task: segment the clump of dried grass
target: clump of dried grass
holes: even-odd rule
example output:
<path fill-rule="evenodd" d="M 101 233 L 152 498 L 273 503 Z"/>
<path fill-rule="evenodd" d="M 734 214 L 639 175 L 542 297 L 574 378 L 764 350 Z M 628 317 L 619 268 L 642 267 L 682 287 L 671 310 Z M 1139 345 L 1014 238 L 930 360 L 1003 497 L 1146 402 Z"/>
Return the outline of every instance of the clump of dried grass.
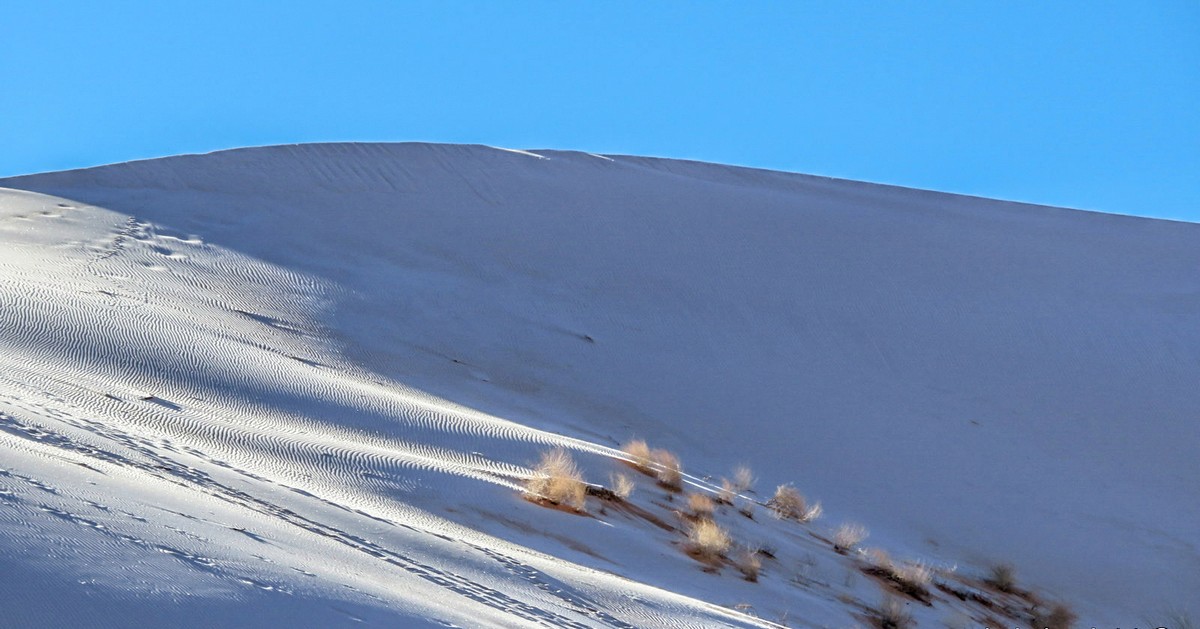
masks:
<path fill-rule="evenodd" d="M 914 619 L 905 608 L 905 604 L 893 596 L 887 596 L 880 608 L 876 610 L 876 618 L 881 629 L 907 629 L 914 625 Z"/>
<path fill-rule="evenodd" d="M 867 529 L 862 525 L 851 523 L 843 523 L 836 529 L 833 539 L 835 551 L 844 554 L 854 550 L 858 545 L 868 537 Z"/>
<path fill-rule="evenodd" d="M 927 602 L 931 599 L 928 587 L 932 581 L 932 570 L 922 562 L 906 562 L 899 564 L 893 561 L 886 551 L 876 548 L 864 550 L 863 556 L 868 565 L 864 571 L 890 582 L 895 589 L 916 599 L 923 602 Z"/>
<path fill-rule="evenodd" d="M 722 479 L 721 488 L 718 492 L 716 501 L 723 504 L 732 505 L 736 494 L 736 490 L 733 482 L 727 479 Z"/>
<path fill-rule="evenodd" d="M 714 501 L 705 494 L 697 493 L 693 493 L 688 495 L 688 508 L 692 515 L 702 518 L 707 518 L 711 517 L 714 511 L 715 507 Z"/>
<path fill-rule="evenodd" d="M 632 493 L 636 486 L 633 480 L 623 473 L 618 473 L 610 475 L 610 481 L 612 486 L 612 490 L 614 494 L 622 499 L 628 499 Z"/>
<path fill-rule="evenodd" d="M 994 565 L 990 568 L 989 575 L 985 582 L 991 585 L 1001 592 L 1010 593 L 1014 592 L 1016 588 L 1016 581 L 1015 568 L 1012 564 L 1004 563 Z"/>
<path fill-rule="evenodd" d="M 711 520 L 707 519 L 700 519 L 693 525 L 689 534 L 689 550 L 698 560 L 712 562 L 718 560 L 721 556 L 731 545 L 731 540 L 728 534 L 721 527 Z"/>
<path fill-rule="evenodd" d="M 807 508 L 806 501 L 801 493 L 790 485 L 779 485 L 774 495 L 766 504 L 780 517 L 786 519 L 800 519 Z"/>
<path fill-rule="evenodd" d="M 655 449 L 650 452 L 651 459 L 656 469 L 656 473 L 659 484 L 674 491 L 682 490 L 682 470 L 680 461 L 676 455 L 664 449 Z"/>
<path fill-rule="evenodd" d="M 721 487 L 717 495 L 717 501 L 723 504 L 732 505 L 739 493 L 749 490 L 754 480 L 753 475 L 749 468 L 743 465 L 734 469 L 732 481 L 727 478 L 722 478 Z"/>
<path fill-rule="evenodd" d="M 651 450 L 645 441 L 640 439 L 636 439 L 626 442 L 622 447 L 622 451 L 632 459 L 631 464 L 644 474 L 653 475 L 654 471 L 651 462 Z"/>
<path fill-rule="evenodd" d="M 870 548 L 863 551 L 863 556 L 868 565 L 876 569 L 890 573 L 894 571 L 894 564 L 888 552 L 882 549 L 878 548 Z"/>
<path fill-rule="evenodd" d="M 526 495 L 532 498 L 544 500 L 553 504 L 566 506 L 582 511 L 586 503 L 586 486 L 579 468 L 566 450 L 559 448 L 542 453 L 539 463 L 534 467 L 535 475 L 529 478 L 525 484 Z"/>
<path fill-rule="evenodd" d="M 629 456 L 631 465 L 644 474 L 656 477 L 660 485 L 677 492 L 682 489 L 682 469 L 678 457 L 664 449 L 651 449 L 644 440 L 634 439 L 623 444 L 622 451 Z"/>
<path fill-rule="evenodd" d="M 932 583 L 932 570 L 924 563 L 917 561 L 909 561 L 895 567 L 893 574 L 893 578 L 904 586 L 908 590 L 924 590 Z"/>
<path fill-rule="evenodd" d="M 746 465 L 742 465 L 735 468 L 733 476 L 733 487 L 736 491 L 741 492 L 749 490 L 753 486 L 754 477 L 752 472 Z"/>
<path fill-rule="evenodd" d="M 757 549 L 747 548 L 739 553 L 734 561 L 735 566 L 747 581 L 753 582 L 757 582 L 761 568 L 762 562 Z"/>
<path fill-rule="evenodd" d="M 1054 605 L 1048 610 L 1037 610 L 1034 615 L 1031 625 L 1035 628 L 1040 629 L 1070 629 L 1076 621 L 1076 615 L 1068 606 L 1059 603 Z"/>
<path fill-rule="evenodd" d="M 823 512 L 820 503 L 809 506 L 803 495 L 790 484 L 778 486 L 774 495 L 766 504 L 781 518 L 794 520 L 805 523 L 815 520 Z"/>

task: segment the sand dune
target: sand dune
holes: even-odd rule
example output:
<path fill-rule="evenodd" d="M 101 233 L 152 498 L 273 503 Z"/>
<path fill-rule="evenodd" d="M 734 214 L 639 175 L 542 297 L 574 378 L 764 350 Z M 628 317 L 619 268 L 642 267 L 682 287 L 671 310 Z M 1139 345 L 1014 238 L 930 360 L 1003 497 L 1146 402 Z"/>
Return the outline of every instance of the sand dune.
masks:
<path fill-rule="evenodd" d="M 827 538 L 842 520 L 866 523 L 874 545 L 933 566 L 946 586 L 984 590 L 976 578 L 1001 561 L 1015 565 L 1022 587 L 1070 604 L 1089 627 L 1165 623 L 1169 609 L 1187 610 L 1200 586 L 1200 391 L 1200 225 L 1025 205 L 799 175 L 674 160 L 423 144 L 324 144 L 243 149 L 0 180 L 0 563 L 3 609 L 15 626 L 248 625 L 669 626 L 865 626 L 889 587 L 863 571 L 863 558 L 833 553 Z M 741 544 L 771 548 L 758 583 L 746 582 L 731 565 L 710 573 L 685 553 L 683 500 L 642 477 L 627 509 L 592 498 L 585 516 L 544 508 L 519 497 L 540 451 L 568 448 L 593 484 L 623 470 L 619 443 L 635 435 L 680 454 L 691 490 L 708 490 L 740 462 L 759 476 L 754 520 L 722 506 L 717 517 Z M 825 517 L 807 526 L 771 518 L 760 504 L 785 481 L 824 503 Z M 906 598 L 920 625 L 987 620 L 987 609 L 933 587 L 930 607 Z"/>

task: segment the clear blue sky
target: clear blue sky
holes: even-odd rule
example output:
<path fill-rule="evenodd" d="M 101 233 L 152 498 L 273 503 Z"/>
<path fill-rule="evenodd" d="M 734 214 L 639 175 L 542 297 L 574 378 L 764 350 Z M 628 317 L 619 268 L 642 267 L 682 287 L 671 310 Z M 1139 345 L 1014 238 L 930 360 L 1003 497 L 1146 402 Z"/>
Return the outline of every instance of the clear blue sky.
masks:
<path fill-rule="evenodd" d="M 518 148 L 554 148 L 691 158 L 1114 212 L 1200 221 L 1200 1 L 1120 2 L 493 2 L 10 2 L 0 14 L 0 176 L 250 145 L 335 140 L 471 142 Z"/>

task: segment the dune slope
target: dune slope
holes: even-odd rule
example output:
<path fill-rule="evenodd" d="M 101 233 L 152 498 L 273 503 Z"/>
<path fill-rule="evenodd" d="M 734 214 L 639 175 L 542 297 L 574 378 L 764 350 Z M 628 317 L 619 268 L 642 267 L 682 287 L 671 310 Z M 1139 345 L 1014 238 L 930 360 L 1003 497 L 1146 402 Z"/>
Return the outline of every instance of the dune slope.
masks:
<path fill-rule="evenodd" d="M 0 180 L 0 565 L 2 607 L 24 626 L 101 622 L 338 626 L 356 622 L 480 626 L 843 626 L 866 623 L 888 588 L 862 570 L 862 558 L 834 554 L 824 540 L 841 520 L 868 524 L 871 544 L 934 566 L 945 582 L 967 589 L 996 562 L 1013 563 L 1022 586 L 1071 605 L 1085 623 L 1123 626 L 1162 620 L 1200 590 L 1200 390 L 1200 227 L 695 162 L 453 145 L 329 144 L 240 149 Z M 636 436 L 679 454 L 697 492 L 746 462 L 760 479 L 744 501 L 763 503 L 777 484 L 792 482 L 825 505 L 825 519 L 808 525 L 718 510 L 739 543 L 771 548 L 758 583 L 747 582 L 729 565 L 709 572 L 686 554 L 683 500 L 614 460 L 621 442 Z M 592 498 L 583 516 L 522 501 L 519 492 L 541 450 L 567 447 L 594 484 L 624 470 L 640 482 L 626 509 Z M 920 624 L 986 619 L 987 612 L 935 589 L 931 606 L 908 600 Z"/>

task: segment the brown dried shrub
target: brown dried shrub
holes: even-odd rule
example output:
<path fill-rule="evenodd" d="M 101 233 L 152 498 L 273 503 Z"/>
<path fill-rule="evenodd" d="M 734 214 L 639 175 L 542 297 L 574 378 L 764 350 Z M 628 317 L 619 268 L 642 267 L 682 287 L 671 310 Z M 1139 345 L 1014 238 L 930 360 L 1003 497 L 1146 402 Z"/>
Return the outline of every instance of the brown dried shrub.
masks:
<path fill-rule="evenodd" d="M 551 503 L 570 507 L 580 511 L 585 508 L 586 494 L 586 485 L 579 469 L 568 452 L 560 448 L 541 453 L 541 460 L 534 468 L 535 475 L 529 478 L 525 484 L 526 495 L 530 497 L 545 500 Z"/>

